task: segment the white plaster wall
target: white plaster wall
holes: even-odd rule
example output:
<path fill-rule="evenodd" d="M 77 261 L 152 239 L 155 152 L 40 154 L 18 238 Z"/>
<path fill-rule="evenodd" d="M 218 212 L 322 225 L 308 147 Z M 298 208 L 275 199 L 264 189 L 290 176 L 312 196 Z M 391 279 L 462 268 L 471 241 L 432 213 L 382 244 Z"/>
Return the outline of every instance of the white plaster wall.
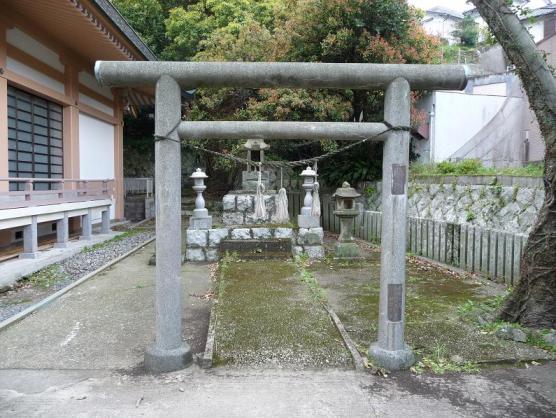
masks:
<path fill-rule="evenodd" d="M 454 43 L 454 38 L 451 33 L 455 30 L 455 21 L 449 19 L 445 19 L 437 17 L 433 17 L 432 19 L 427 21 L 423 22 L 423 27 L 427 33 L 431 35 L 440 37 L 440 38 L 448 40 L 450 44 Z"/>
<path fill-rule="evenodd" d="M 501 107 L 506 98 L 498 96 L 476 95 L 470 95 L 458 92 L 435 92 L 435 112 L 433 130 L 434 142 L 432 146 L 432 158 L 434 162 L 446 160 L 485 126 L 495 115 Z"/>
<path fill-rule="evenodd" d="M 114 144 L 114 126 L 110 124 L 82 113 L 79 114 L 79 141 L 80 179 L 113 179 L 115 175 Z M 110 210 L 112 220 L 115 216 L 114 204 L 112 205 Z M 93 217 L 93 221 L 100 221 L 100 214 L 96 213 Z"/>
<path fill-rule="evenodd" d="M 506 83 L 495 83 L 493 84 L 479 85 L 473 87 L 473 94 L 486 95 L 507 96 L 507 88 Z"/>
<path fill-rule="evenodd" d="M 526 26 L 533 38 L 535 42 L 538 42 L 544 39 L 544 20 L 540 19 L 541 20 L 538 20 L 534 23 Z"/>
<path fill-rule="evenodd" d="M 55 52 L 17 28 L 13 28 L 8 30 L 7 29 L 6 37 L 7 43 L 14 46 L 39 60 L 52 67 L 64 73 L 64 65 L 60 62 L 59 57 L 56 52 Z"/>
<path fill-rule="evenodd" d="M 82 93 L 79 93 L 79 101 L 96 109 L 112 116 L 114 116 L 114 111 L 113 107 L 108 106 Z"/>
<path fill-rule="evenodd" d="M 22 63 L 8 56 L 7 59 L 7 68 L 12 71 L 22 76 L 34 81 L 59 93 L 64 94 L 64 84 Z"/>
<path fill-rule="evenodd" d="M 101 87 L 98 83 L 95 77 L 89 73 L 85 71 L 81 71 L 78 75 L 79 84 L 80 83 L 100 94 L 101 94 L 110 99 L 113 99 L 113 95 L 109 87 Z"/>

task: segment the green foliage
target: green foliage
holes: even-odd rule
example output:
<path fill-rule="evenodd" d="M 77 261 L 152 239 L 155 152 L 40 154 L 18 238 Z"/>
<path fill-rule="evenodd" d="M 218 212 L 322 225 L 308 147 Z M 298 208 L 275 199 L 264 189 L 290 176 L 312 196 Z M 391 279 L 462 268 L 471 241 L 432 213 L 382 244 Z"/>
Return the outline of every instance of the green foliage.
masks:
<path fill-rule="evenodd" d="M 308 255 L 306 253 L 302 253 L 296 257 L 296 268 L 298 275 L 299 279 L 308 286 L 317 302 L 326 303 L 326 296 L 324 291 L 321 287 L 316 278 L 313 272 L 308 269 L 310 262 Z"/>
<path fill-rule="evenodd" d="M 151 49 L 156 54 L 160 54 L 163 50 L 167 42 L 165 34 L 165 29 L 163 9 L 160 1 L 154 0 L 112 0 L 113 3 L 142 39 Z"/>
<path fill-rule="evenodd" d="M 456 23 L 456 30 L 452 34 L 454 37 L 459 38 L 461 44 L 470 47 L 475 47 L 477 44 L 479 36 L 479 27 L 475 20 L 470 15 L 466 15 L 462 20 Z"/>
<path fill-rule="evenodd" d="M 428 370 L 431 371 L 435 374 L 443 374 L 449 372 L 455 372 L 476 373 L 480 370 L 476 363 L 465 361 L 457 362 L 447 358 L 447 350 L 445 345 L 440 342 L 436 342 L 430 354 L 422 357 L 412 369 L 412 371 L 418 374 Z"/>
<path fill-rule="evenodd" d="M 438 163 L 437 168 L 440 173 L 446 175 L 466 175 L 478 172 L 481 167 L 482 167 L 482 163 L 478 160 L 462 160 L 464 161 L 454 163 L 446 161 Z"/>
<path fill-rule="evenodd" d="M 57 263 L 56 263 L 37 271 L 39 272 L 34 273 L 27 278 L 27 281 L 34 286 L 40 287 L 44 289 L 47 289 L 58 282 L 65 279 L 68 276 L 62 271 L 61 266 Z"/>
<path fill-rule="evenodd" d="M 476 215 L 472 212 L 471 211 L 467 211 L 466 216 L 466 222 L 471 222 L 476 219 Z"/>
<path fill-rule="evenodd" d="M 211 0 L 189 2 L 174 0 L 113 0 L 144 39 L 166 60 L 239 61 L 288 61 L 362 63 L 366 62 L 389 63 L 440 63 L 439 41 L 425 33 L 419 22 L 419 13 L 404 0 Z M 382 120 L 383 92 L 358 91 L 267 89 L 254 90 L 238 89 L 202 89 L 196 90 L 196 97 L 188 116 L 189 120 L 233 120 L 358 121 L 371 122 Z M 322 173 L 338 172 L 332 178 L 322 177 L 323 181 L 332 184 L 380 178 L 381 146 L 371 145 L 351 150 L 341 157 L 319 164 Z M 297 160 L 322 154 L 339 146 L 333 141 L 323 141 L 308 145 L 293 142 L 272 144 L 268 159 Z M 218 157 L 201 155 L 209 172 L 210 177 L 232 179 L 238 170 L 235 164 Z M 243 153 L 234 141 L 206 142 L 200 141 L 203 147 L 236 155 Z M 138 138 L 129 145 L 145 148 L 149 142 Z M 161 30 L 160 18 L 164 20 L 164 29 Z M 150 148 L 144 155 L 153 155 Z"/>
<path fill-rule="evenodd" d="M 139 229 L 130 229 L 114 237 L 109 240 L 97 243 L 90 246 L 85 246 L 82 250 L 83 253 L 89 253 L 106 247 L 113 243 L 118 242 L 126 238 L 131 237 L 143 231 Z"/>
<path fill-rule="evenodd" d="M 237 36 L 246 23 L 258 22 L 262 27 L 272 27 L 274 19 L 274 11 L 277 1 L 273 0 L 230 0 L 226 1 L 216 0 L 206 0 L 171 9 L 166 20 L 166 35 L 171 40 L 164 52 L 165 59 L 182 60 L 191 60 L 199 53 L 205 50 L 212 45 L 220 48 L 219 43 L 210 37 L 220 38 L 227 36 Z"/>
<path fill-rule="evenodd" d="M 444 161 L 436 164 L 431 164 L 413 163 L 410 168 L 410 172 L 412 176 L 437 176 L 452 175 L 456 176 L 473 175 L 477 175 L 494 176 L 498 175 L 517 176 L 541 177 L 543 172 L 543 164 L 529 164 L 524 167 L 484 167 L 480 160 L 472 160 L 464 160 L 457 162 Z M 495 178 L 493 185 L 497 184 Z"/>
<path fill-rule="evenodd" d="M 442 58 L 441 59 L 442 63 L 476 63 L 478 59 L 479 55 L 477 49 L 473 47 L 468 47 L 464 45 L 459 44 L 455 44 L 451 45 L 446 44 L 441 47 Z"/>
<path fill-rule="evenodd" d="M 364 190 L 363 193 L 367 199 L 369 199 L 377 193 L 377 191 L 375 187 L 371 186 L 367 186 Z"/>

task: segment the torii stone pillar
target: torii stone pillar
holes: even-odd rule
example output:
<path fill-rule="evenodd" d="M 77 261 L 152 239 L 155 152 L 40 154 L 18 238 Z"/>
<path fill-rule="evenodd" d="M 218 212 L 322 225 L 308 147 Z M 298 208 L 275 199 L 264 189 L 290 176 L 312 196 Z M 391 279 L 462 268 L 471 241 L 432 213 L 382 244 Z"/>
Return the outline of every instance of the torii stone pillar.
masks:
<path fill-rule="evenodd" d="M 407 186 L 409 155 L 409 132 L 401 130 L 389 132 L 384 145 L 383 156 L 382 197 L 382 224 L 380 285 L 378 341 L 369 347 L 369 355 L 378 366 L 391 370 L 397 370 L 407 368 L 415 362 L 413 353 L 405 342 L 404 335 L 405 317 L 406 237 Z M 407 127 L 410 123 L 410 85 L 404 78 L 397 78 L 390 83 L 386 90 L 384 108 L 384 120 L 392 126 Z"/>
<path fill-rule="evenodd" d="M 155 144 L 156 231 L 156 269 L 155 292 L 155 343 L 147 348 L 145 355 L 145 366 L 148 371 L 156 373 L 180 370 L 192 362 L 192 354 L 189 345 L 182 341 L 182 294 L 181 271 L 182 234 L 181 223 L 181 146 L 178 140 L 177 130 L 170 132 L 181 121 L 181 89 L 174 79 L 162 74 L 156 85 L 155 136 L 167 136 L 173 140 L 158 140 Z"/>

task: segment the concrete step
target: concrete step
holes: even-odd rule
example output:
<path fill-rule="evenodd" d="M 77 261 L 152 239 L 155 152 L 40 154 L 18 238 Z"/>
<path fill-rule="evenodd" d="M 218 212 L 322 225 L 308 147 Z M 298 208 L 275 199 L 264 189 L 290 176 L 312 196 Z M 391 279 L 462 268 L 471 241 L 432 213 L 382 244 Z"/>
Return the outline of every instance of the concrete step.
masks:
<path fill-rule="evenodd" d="M 231 253 L 236 253 L 241 259 L 292 259 L 292 243 L 291 239 L 257 239 L 233 240 L 229 239 L 220 241 L 220 254 Z"/>

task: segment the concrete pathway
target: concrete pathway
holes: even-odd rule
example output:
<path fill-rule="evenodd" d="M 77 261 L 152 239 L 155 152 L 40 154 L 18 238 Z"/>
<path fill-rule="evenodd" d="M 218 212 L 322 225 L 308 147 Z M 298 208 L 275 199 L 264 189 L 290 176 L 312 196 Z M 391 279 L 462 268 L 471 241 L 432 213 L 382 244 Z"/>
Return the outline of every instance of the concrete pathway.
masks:
<path fill-rule="evenodd" d="M 144 375 L 140 367 L 145 345 L 151 341 L 153 333 L 153 268 L 146 264 L 153 249 L 151 245 L 75 289 L 43 310 L 0 332 L 0 416 L 81 417 L 129 416 L 170 417 L 352 416 L 409 417 L 477 416 L 548 417 L 556 411 L 556 362 L 522 369 L 503 369 L 474 375 L 416 376 L 409 373 L 400 373 L 385 378 L 348 370 L 291 370 L 235 368 L 224 367 L 205 371 L 194 365 L 183 371 L 157 376 Z M 204 297 L 210 286 L 208 265 L 184 265 L 184 333 L 196 354 L 203 351 L 210 304 Z"/>
<path fill-rule="evenodd" d="M 154 267 L 147 264 L 154 250 L 154 242 L 114 266 L 67 293 L 50 305 L 20 322 L 0 332 L 0 368 L 51 369 L 133 369 L 141 366 L 145 347 L 154 339 Z M 194 354 L 204 352 L 211 301 L 203 298 L 210 288 L 208 265 L 185 264 L 183 268 L 184 324 L 184 335 L 191 346 Z"/>
<path fill-rule="evenodd" d="M 162 417 L 334 417 L 551 417 L 555 412 L 556 363 L 526 369 L 505 369 L 478 375 L 457 375 L 440 377 L 403 375 L 384 378 L 348 371 L 310 371 L 250 370 L 221 368 L 206 372 L 193 366 L 183 372 L 170 374 L 163 377 L 138 376 L 91 370 L 26 370 L 16 369 L 0 371 L 0 409 L 2 416 L 79 417 L 137 416 Z"/>

